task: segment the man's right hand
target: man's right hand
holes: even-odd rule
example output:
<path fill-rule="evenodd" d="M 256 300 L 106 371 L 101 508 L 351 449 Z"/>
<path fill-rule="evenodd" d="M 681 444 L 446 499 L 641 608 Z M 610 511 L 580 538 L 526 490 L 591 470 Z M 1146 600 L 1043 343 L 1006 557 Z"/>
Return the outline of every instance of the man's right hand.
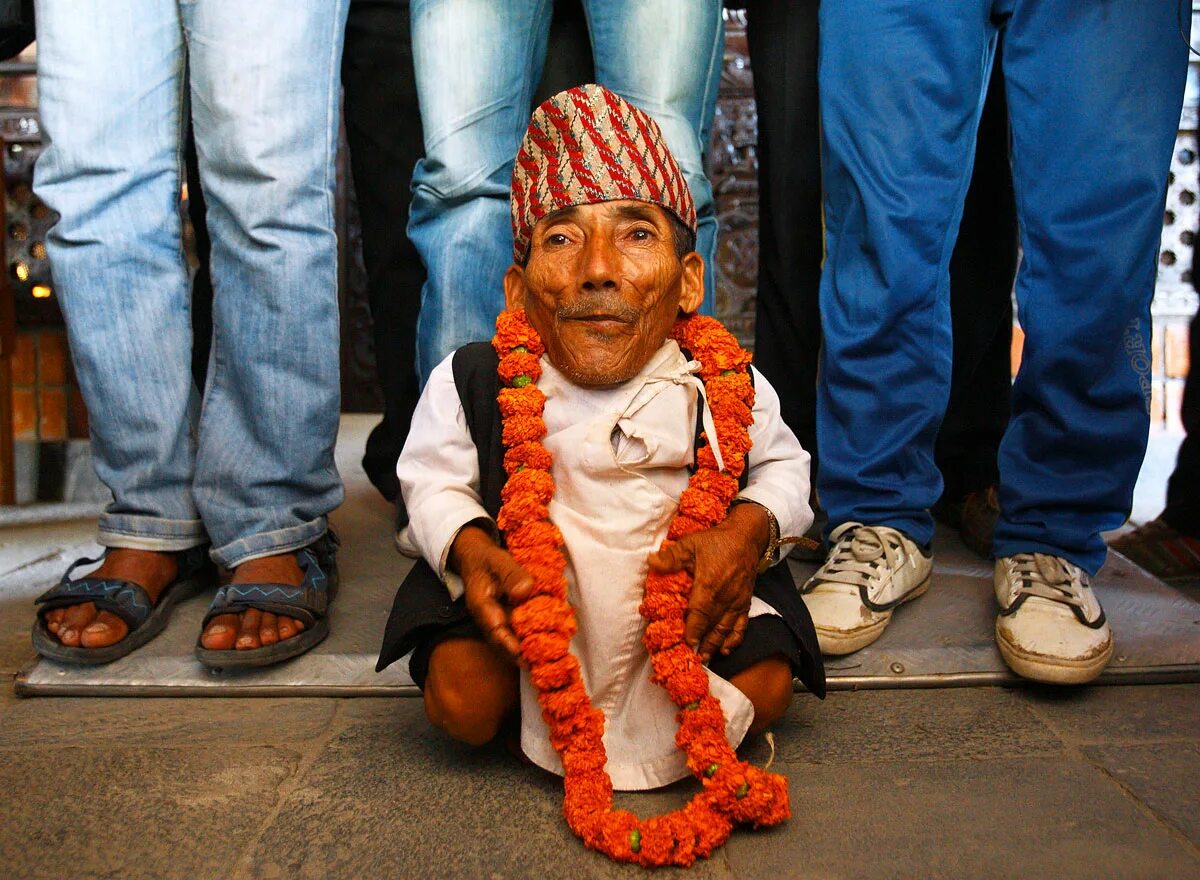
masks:
<path fill-rule="evenodd" d="M 516 664 L 520 665 L 520 643 L 510 626 L 509 609 L 529 598 L 534 585 L 531 576 L 508 552 L 500 548 L 489 533 L 480 527 L 468 524 L 461 529 L 453 542 L 448 559 L 448 566 L 462 578 L 467 609 L 490 643 Z"/>

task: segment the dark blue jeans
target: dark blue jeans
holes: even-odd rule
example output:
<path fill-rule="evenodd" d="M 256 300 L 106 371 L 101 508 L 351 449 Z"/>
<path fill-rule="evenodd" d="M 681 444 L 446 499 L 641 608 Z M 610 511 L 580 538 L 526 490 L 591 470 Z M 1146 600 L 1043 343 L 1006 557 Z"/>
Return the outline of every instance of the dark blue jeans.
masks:
<path fill-rule="evenodd" d="M 1003 63 L 1013 140 L 1012 165 L 1024 257 L 1017 284 L 1019 319 L 1026 334 L 1023 363 L 1013 389 L 1013 415 L 1000 450 L 1000 517 L 993 549 L 999 557 L 1026 550 L 1058 554 L 1094 573 L 1106 557 L 1100 531 L 1120 526 L 1128 511 L 1148 432 L 1150 306 L 1169 164 L 1183 98 L 1188 50 L 1179 35 L 1175 4 L 1120 0 L 1082 4 L 1067 0 L 973 0 L 952 4 L 905 0 L 842 0 L 821 5 L 820 64 L 827 254 L 820 297 L 825 346 L 818 392 L 819 494 L 833 527 L 848 520 L 893 526 L 925 544 L 933 538 L 929 509 L 943 488 L 932 451 L 951 385 L 951 334 L 948 267 L 971 174 L 977 124 L 998 31 L 1004 31 Z"/>

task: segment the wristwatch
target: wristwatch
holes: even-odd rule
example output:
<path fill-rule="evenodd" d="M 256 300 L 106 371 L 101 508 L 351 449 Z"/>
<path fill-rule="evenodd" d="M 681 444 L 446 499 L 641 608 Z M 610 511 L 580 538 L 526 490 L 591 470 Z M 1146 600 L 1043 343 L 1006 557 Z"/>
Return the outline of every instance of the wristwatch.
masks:
<path fill-rule="evenodd" d="M 776 560 L 781 541 L 781 536 L 778 521 L 772 511 L 764 505 L 751 499 L 745 498 L 735 498 L 730 507 L 740 504 L 753 504 L 761 508 L 767 514 L 769 529 L 769 543 L 757 567 L 757 573 L 761 574 L 767 570 Z"/>

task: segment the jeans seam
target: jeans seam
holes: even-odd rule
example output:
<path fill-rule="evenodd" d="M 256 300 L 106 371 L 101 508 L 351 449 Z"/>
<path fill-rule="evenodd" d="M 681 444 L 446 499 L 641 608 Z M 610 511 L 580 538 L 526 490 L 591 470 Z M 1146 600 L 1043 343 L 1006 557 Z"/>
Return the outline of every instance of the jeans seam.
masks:
<path fill-rule="evenodd" d="M 714 69 L 719 63 L 723 63 L 724 24 L 723 17 L 723 4 L 718 3 L 716 9 L 717 23 L 708 67 L 706 72 L 705 85 L 697 136 L 707 128 L 711 136 L 711 127 L 715 119 L 715 104 L 712 100 L 713 76 Z M 708 144 L 700 143 L 701 157 L 707 152 Z M 707 113 L 710 118 L 706 127 L 704 118 Z"/>

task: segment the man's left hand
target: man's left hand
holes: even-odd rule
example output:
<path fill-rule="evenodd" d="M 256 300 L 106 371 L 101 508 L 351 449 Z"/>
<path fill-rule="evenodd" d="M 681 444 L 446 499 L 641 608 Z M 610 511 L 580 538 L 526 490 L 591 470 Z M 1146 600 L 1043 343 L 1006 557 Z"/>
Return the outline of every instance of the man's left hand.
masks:
<path fill-rule="evenodd" d="M 726 519 L 714 528 L 688 535 L 648 557 L 651 570 L 661 573 L 685 570 L 693 575 L 694 582 L 685 624 L 685 640 L 707 663 L 718 650 L 726 656 L 741 643 L 745 633 L 758 565 L 770 542 L 770 527 L 766 509 L 755 503 L 743 503 L 732 506 Z"/>

